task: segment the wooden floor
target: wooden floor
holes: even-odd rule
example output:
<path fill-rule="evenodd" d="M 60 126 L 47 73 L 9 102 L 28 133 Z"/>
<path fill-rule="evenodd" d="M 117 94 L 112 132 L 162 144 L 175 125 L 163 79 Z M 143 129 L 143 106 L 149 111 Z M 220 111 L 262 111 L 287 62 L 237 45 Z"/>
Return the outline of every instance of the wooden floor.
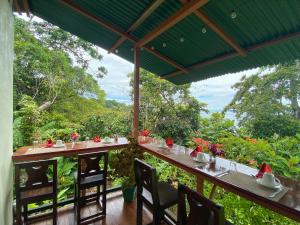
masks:
<path fill-rule="evenodd" d="M 101 221 L 99 221 L 92 224 L 96 225 L 136 225 L 136 202 L 130 203 L 124 203 L 123 198 L 121 192 L 118 192 L 108 196 L 107 205 L 107 213 L 106 218 Z M 58 225 L 76 225 L 73 206 L 66 206 L 63 208 L 59 209 L 58 214 Z M 82 216 L 88 216 L 94 214 L 97 209 L 97 205 L 93 204 L 88 206 L 84 208 L 82 212 Z M 149 224 L 152 220 L 152 214 L 146 209 L 144 209 L 143 218 L 143 224 Z M 49 219 L 38 223 L 34 223 L 34 225 L 51 225 L 53 220 Z"/>

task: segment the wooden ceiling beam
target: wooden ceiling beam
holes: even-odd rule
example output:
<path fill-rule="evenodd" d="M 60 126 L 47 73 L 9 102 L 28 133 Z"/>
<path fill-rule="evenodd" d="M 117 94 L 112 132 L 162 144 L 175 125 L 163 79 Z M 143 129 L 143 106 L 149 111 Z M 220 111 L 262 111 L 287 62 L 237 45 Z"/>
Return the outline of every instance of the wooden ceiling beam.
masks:
<path fill-rule="evenodd" d="M 294 38 L 300 38 L 300 32 L 294 32 L 283 36 L 281 36 L 272 40 L 271 40 L 257 44 L 251 46 L 246 49 L 247 52 L 251 52 L 262 49 L 262 48 L 269 47 Z M 186 68 L 188 70 L 199 68 L 219 62 L 233 58 L 239 56 L 238 52 L 234 52 L 232 53 L 224 54 L 224 55 L 216 57 L 212 59 L 205 60 L 194 64 Z M 174 71 L 174 72 L 164 75 L 161 76 L 161 78 L 165 79 L 173 77 L 177 75 L 182 74 L 180 71 Z"/>
<path fill-rule="evenodd" d="M 241 55 L 244 56 L 246 55 L 246 51 L 242 48 L 239 45 L 233 38 L 229 35 L 217 24 L 211 19 L 200 9 L 199 9 L 195 11 L 194 14 L 195 15 L 212 30 L 217 34 L 229 45 L 234 49 Z M 189 0 L 180 0 L 182 4 L 186 4 L 191 1 Z"/>
<path fill-rule="evenodd" d="M 176 24 L 195 11 L 208 2 L 208 0 L 194 0 L 186 4 L 174 14 L 157 27 L 146 35 L 140 40 L 135 44 L 140 47 L 145 45 L 165 31 L 167 30 Z"/>
<path fill-rule="evenodd" d="M 126 32 L 129 34 L 133 31 L 149 17 L 164 1 L 165 0 L 155 0 L 143 13 L 128 29 Z M 110 53 L 112 52 L 126 40 L 126 38 L 125 37 L 121 37 L 108 51 L 108 53 Z"/>
<path fill-rule="evenodd" d="M 136 44 L 138 40 L 134 37 L 129 34 L 110 24 L 104 20 L 94 15 L 93 15 L 81 7 L 75 4 L 70 0 L 60 0 L 61 3 L 75 11 L 80 14 L 88 18 L 98 24 L 115 33 L 129 40 L 135 44 Z M 167 57 L 162 55 L 158 52 L 147 47 L 144 47 L 147 51 L 160 58 L 160 59 L 173 66 L 184 73 L 185 73 L 189 72 L 181 65 Z"/>

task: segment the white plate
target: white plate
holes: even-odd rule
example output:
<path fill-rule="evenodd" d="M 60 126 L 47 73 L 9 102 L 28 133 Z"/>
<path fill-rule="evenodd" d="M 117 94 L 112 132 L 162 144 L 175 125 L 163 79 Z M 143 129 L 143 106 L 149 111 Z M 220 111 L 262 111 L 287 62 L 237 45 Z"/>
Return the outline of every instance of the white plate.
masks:
<path fill-rule="evenodd" d="M 195 157 L 192 157 L 193 160 L 200 163 L 208 163 L 209 161 L 207 159 L 203 160 L 199 160 Z"/>
<path fill-rule="evenodd" d="M 61 148 L 66 146 L 64 145 L 59 145 L 59 146 L 55 144 L 52 146 L 55 148 Z"/>
<path fill-rule="evenodd" d="M 262 183 L 262 178 L 257 178 L 256 181 L 257 183 L 265 187 L 273 189 L 278 189 L 282 187 L 282 185 L 281 184 L 276 182 L 277 184 L 274 186 L 270 186 Z"/>
<path fill-rule="evenodd" d="M 103 141 L 100 143 L 107 144 L 111 144 L 113 142 L 109 141 Z"/>

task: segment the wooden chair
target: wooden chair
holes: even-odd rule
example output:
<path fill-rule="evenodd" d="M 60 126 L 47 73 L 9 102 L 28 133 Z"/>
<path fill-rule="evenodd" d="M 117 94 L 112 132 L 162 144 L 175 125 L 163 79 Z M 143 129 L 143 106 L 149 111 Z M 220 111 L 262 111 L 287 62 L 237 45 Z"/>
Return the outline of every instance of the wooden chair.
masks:
<path fill-rule="evenodd" d="M 152 224 L 156 225 L 160 224 L 162 220 L 171 225 L 170 220 L 175 221 L 164 211 L 168 208 L 177 204 L 178 200 L 178 193 L 176 189 L 169 184 L 165 182 L 157 182 L 156 170 L 152 167 L 142 161 L 138 159 L 135 159 L 134 166 L 136 183 L 137 185 L 137 213 L 136 224 L 141 225 L 143 216 L 143 203 L 152 211 L 153 217 L 153 222 Z"/>
<path fill-rule="evenodd" d="M 91 223 L 95 221 L 99 220 L 105 217 L 106 213 L 106 182 L 107 174 L 108 156 L 108 152 L 102 152 L 98 153 L 94 153 L 84 154 L 78 155 L 78 165 L 77 172 L 75 175 L 75 196 L 74 203 L 75 201 L 77 220 L 77 224 L 83 224 Z M 81 219 L 81 209 L 88 203 L 93 201 L 97 202 L 101 208 L 101 212 L 95 214 Z M 96 193 L 86 195 L 85 193 L 88 188 L 97 188 Z M 102 200 L 100 204 L 100 197 L 102 197 Z"/>
<path fill-rule="evenodd" d="M 178 188 L 179 197 L 178 214 L 178 225 L 230 225 L 231 223 L 225 220 L 224 208 L 217 204 L 206 198 L 202 195 L 196 192 L 185 186 L 180 184 Z M 187 213 L 186 206 L 186 198 L 189 206 L 189 213 Z"/>
<path fill-rule="evenodd" d="M 57 223 L 57 160 L 41 160 L 41 161 L 18 163 L 15 164 L 15 174 L 16 208 L 16 221 L 18 225 L 22 225 L 22 206 L 23 210 L 24 223 L 26 224 L 32 221 L 32 220 L 39 219 L 46 216 L 45 214 L 41 215 L 42 216 L 29 217 L 28 212 L 28 204 L 34 203 L 38 203 L 45 200 L 52 200 L 52 204 L 53 212 L 47 215 L 52 215 L 53 219 L 53 224 L 56 225 Z M 48 179 L 50 175 L 52 179 Z M 25 181 L 21 181 L 27 178 Z"/>

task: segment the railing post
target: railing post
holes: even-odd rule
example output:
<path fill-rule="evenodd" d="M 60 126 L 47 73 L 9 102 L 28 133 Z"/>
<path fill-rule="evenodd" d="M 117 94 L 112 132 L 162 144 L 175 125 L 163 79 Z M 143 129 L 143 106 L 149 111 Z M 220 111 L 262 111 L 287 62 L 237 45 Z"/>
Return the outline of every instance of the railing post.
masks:
<path fill-rule="evenodd" d="M 134 52 L 134 82 L 133 87 L 134 99 L 133 118 L 133 126 L 132 133 L 133 137 L 137 140 L 138 139 L 138 135 L 139 117 L 139 103 L 140 97 L 139 99 L 140 92 L 139 88 L 140 78 L 140 49 L 139 47 L 135 47 Z"/>

